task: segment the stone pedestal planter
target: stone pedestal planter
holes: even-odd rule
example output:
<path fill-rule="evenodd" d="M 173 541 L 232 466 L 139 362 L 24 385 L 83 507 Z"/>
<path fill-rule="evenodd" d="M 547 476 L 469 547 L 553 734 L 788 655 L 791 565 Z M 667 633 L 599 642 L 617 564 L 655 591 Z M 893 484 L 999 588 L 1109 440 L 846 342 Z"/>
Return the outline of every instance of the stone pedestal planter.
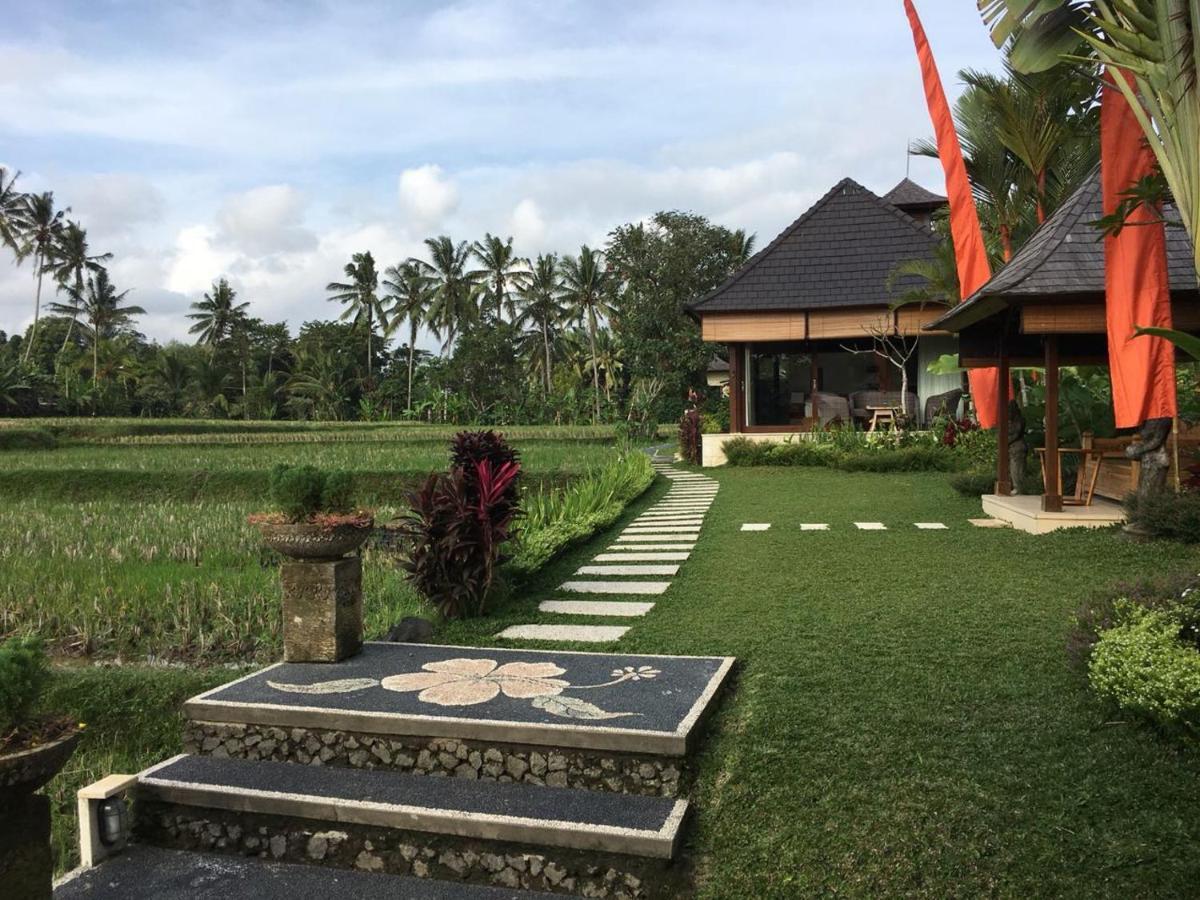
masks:
<path fill-rule="evenodd" d="M 337 662 L 357 654 L 362 647 L 362 570 L 359 556 L 333 560 L 288 560 L 282 564 L 284 660 L 288 662 Z"/>

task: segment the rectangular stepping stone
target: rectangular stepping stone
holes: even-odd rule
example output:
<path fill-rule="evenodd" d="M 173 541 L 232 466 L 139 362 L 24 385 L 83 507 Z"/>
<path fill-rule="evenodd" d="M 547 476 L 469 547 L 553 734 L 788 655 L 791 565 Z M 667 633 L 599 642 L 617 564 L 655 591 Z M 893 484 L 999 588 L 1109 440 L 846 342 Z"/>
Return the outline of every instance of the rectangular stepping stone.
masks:
<path fill-rule="evenodd" d="M 618 640 L 629 630 L 629 626 L 571 625 L 536 624 L 510 626 L 497 634 L 498 638 L 509 639 L 567 641 L 585 643 L 604 643 Z"/>
<path fill-rule="evenodd" d="M 947 530 L 947 526 L 943 523 L 937 522 L 919 522 L 914 523 L 916 528 L 923 530 Z"/>
<path fill-rule="evenodd" d="M 690 552 L 640 552 L 618 553 L 601 553 L 594 557 L 592 561 L 599 562 L 645 561 L 649 562 L 664 561 L 685 561 L 690 557 Z"/>
<path fill-rule="evenodd" d="M 645 615 L 656 605 L 652 602 L 634 602 L 575 600 L 549 600 L 541 602 L 538 607 L 541 612 L 564 614 L 622 617 L 640 617 Z"/>
<path fill-rule="evenodd" d="M 660 534 L 683 533 L 698 534 L 700 529 L 698 525 L 657 525 L 655 526 L 629 526 L 622 532 L 625 534 Z"/>
<path fill-rule="evenodd" d="M 741 527 L 741 531 L 747 532 L 750 531 L 766 531 L 771 527 L 770 523 L 744 523 Z"/>
<path fill-rule="evenodd" d="M 695 547 L 694 542 L 683 542 L 681 543 L 635 543 L 610 545 L 607 550 L 611 552 L 627 551 L 631 553 L 646 551 L 669 550 L 689 551 Z"/>
<path fill-rule="evenodd" d="M 670 582 L 664 581 L 568 581 L 559 586 L 561 590 L 580 593 L 622 594 L 635 595 L 655 595 L 664 593 L 670 586 Z"/>
<path fill-rule="evenodd" d="M 826 523 L 803 523 L 799 526 L 801 531 L 828 531 L 830 526 Z"/>
<path fill-rule="evenodd" d="M 398 829 L 492 842 L 506 842 L 617 853 L 647 858 L 671 859 L 687 801 L 665 798 L 584 792 L 569 788 L 546 789 L 536 785 L 455 778 L 439 778 L 341 766 L 310 766 L 284 762 L 183 755 L 153 766 L 138 776 L 138 797 L 187 807 L 299 818 L 322 823 Z M 614 631 L 626 631 L 624 627 L 609 626 Z"/>
<path fill-rule="evenodd" d="M 650 576 L 672 576 L 678 574 L 679 566 L 666 564 L 658 565 L 648 564 L 644 565 L 636 564 L 616 564 L 612 565 L 589 565 L 581 566 L 574 575 L 598 575 L 631 576 L 643 575 Z"/>
<path fill-rule="evenodd" d="M 855 522 L 856 529 L 874 531 L 887 530 L 885 525 L 880 522 Z"/>
<path fill-rule="evenodd" d="M 673 535 L 657 532 L 646 534 L 633 534 L 623 533 L 617 537 L 617 542 L 628 543 L 660 543 L 674 540 L 685 541 L 695 541 L 698 537 L 697 532 L 690 532 L 686 534 Z"/>
<path fill-rule="evenodd" d="M 656 515 L 652 516 L 643 516 L 633 520 L 630 524 L 634 526 L 657 525 L 700 525 L 703 521 L 703 517 L 698 515 L 692 516 L 662 515 Z"/>
<path fill-rule="evenodd" d="M 972 518 L 968 520 L 970 524 L 976 527 L 987 528 L 1004 528 L 1011 527 L 1010 523 L 1001 519 L 987 518 Z"/>
<path fill-rule="evenodd" d="M 429 737 L 654 753 L 683 756 L 687 737 L 734 663 L 730 657 L 684 657 L 399 643 L 366 642 L 358 655 L 337 663 L 278 663 L 202 693 L 184 703 L 185 714 L 194 722 L 251 724 L 288 728 L 296 727 L 384 735 Z M 433 671 L 494 672 L 511 663 L 532 664 L 561 671 L 547 687 L 575 697 L 572 686 L 611 683 L 613 671 L 649 666 L 657 672 L 652 682 L 624 680 L 612 688 L 583 690 L 578 696 L 606 710 L 626 713 L 624 717 L 604 719 L 565 718 L 532 704 L 531 700 L 497 691 L 489 701 L 450 706 L 422 697 L 416 683 Z M 488 661 L 463 667 L 462 660 Z M 382 679 L 392 679 L 389 689 L 382 686 Z"/>

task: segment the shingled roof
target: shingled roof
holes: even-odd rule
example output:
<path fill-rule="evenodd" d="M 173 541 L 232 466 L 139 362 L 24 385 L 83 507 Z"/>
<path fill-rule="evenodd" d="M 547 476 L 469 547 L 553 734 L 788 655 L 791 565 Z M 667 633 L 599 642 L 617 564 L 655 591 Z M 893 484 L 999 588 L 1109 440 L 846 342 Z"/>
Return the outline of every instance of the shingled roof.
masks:
<path fill-rule="evenodd" d="M 1013 301 L 1060 296 L 1094 295 L 1097 300 L 1103 300 L 1105 288 L 1105 258 L 1102 234 L 1093 224 L 1102 217 L 1102 197 L 1099 170 L 1097 166 L 1076 190 L 1038 229 L 1012 259 L 973 295 L 926 327 L 932 329 L 956 331 L 984 318 Z M 1190 240 L 1182 228 L 1168 226 L 1166 230 L 1169 284 L 1172 290 L 1196 290 L 1197 284 Z M 1178 215 L 1172 205 L 1166 203 L 1163 214 L 1169 221 L 1178 221 Z"/>
<path fill-rule="evenodd" d="M 898 280 L 890 292 L 886 280 L 900 262 L 931 257 L 938 239 L 903 212 L 847 177 L 840 182 L 712 293 L 687 307 L 695 315 L 732 311 L 798 310 L 837 307 L 888 305 L 907 290 L 920 284 L 922 279 L 907 276 Z"/>
<path fill-rule="evenodd" d="M 905 211 L 932 211 L 948 204 L 947 198 L 930 191 L 906 177 L 887 193 L 883 195 L 882 199 Z"/>

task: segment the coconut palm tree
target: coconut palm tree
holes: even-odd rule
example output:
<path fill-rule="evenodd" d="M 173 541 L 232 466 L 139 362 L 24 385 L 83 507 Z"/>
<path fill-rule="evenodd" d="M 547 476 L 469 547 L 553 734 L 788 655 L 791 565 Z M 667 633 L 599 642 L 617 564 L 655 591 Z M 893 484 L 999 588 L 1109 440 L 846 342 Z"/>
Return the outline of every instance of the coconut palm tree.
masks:
<path fill-rule="evenodd" d="M 552 366 L 551 349 L 553 333 L 561 327 L 566 315 L 566 308 L 561 296 L 561 285 L 559 275 L 559 262 L 556 254 L 539 254 L 530 275 L 521 288 L 518 298 L 520 312 L 515 321 L 519 328 L 533 328 L 539 334 L 543 358 L 539 366 L 544 380 L 545 394 L 548 398 L 551 391 Z"/>
<path fill-rule="evenodd" d="M 21 235 L 24 228 L 24 213 L 25 209 L 24 196 L 16 189 L 16 183 L 21 173 L 17 171 L 11 171 L 0 165 L 0 245 L 6 246 L 19 256 Z"/>
<path fill-rule="evenodd" d="M 756 234 L 748 234 L 744 229 L 740 228 L 733 231 L 731 237 L 733 252 L 733 268 L 741 267 L 753 254 L 757 239 Z"/>
<path fill-rule="evenodd" d="M 400 322 L 407 321 L 409 326 L 406 411 L 412 412 L 412 389 L 416 350 L 415 344 L 420 326 L 427 318 L 435 300 L 436 291 L 433 277 L 415 261 L 410 260 L 399 265 L 385 269 L 383 284 L 386 290 L 385 299 L 392 301 L 387 312 L 393 327 L 398 327 Z"/>
<path fill-rule="evenodd" d="M 353 319 L 355 325 L 365 324 L 367 339 L 366 376 L 369 382 L 372 376 L 372 335 L 375 321 L 379 321 L 382 327 L 386 328 L 386 320 L 378 294 L 379 279 L 373 255 L 369 251 L 353 254 L 351 261 L 343 269 L 348 280 L 344 282 L 330 282 L 325 288 L 331 295 L 326 299 L 344 304 L 346 308 L 341 315 L 342 320 Z"/>
<path fill-rule="evenodd" d="M 190 308 L 197 311 L 186 316 L 196 321 L 189 330 L 189 334 L 198 334 L 197 343 L 211 347 L 218 347 L 232 335 L 239 321 L 245 318 L 249 302 L 235 303 L 237 293 L 223 276 L 212 285 L 210 292 L 203 295 L 203 300 L 191 303 Z"/>
<path fill-rule="evenodd" d="M 472 273 L 467 272 L 466 266 L 472 252 L 466 241 L 455 244 L 449 236 L 443 235 L 436 238 L 427 238 L 425 242 L 430 254 L 430 262 L 415 260 L 434 279 L 435 291 L 434 301 L 426 320 L 439 336 L 444 335 L 443 353 L 448 352 L 460 330 L 478 318 L 476 299 L 478 286 Z"/>
<path fill-rule="evenodd" d="M 25 349 L 24 361 L 27 361 L 34 344 L 40 317 L 40 299 L 48 254 L 62 228 L 65 215 L 70 209 L 55 210 L 53 192 L 44 192 L 40 194 L 24 194 L 21 220 L 23 224 L 21 249 L 17 252 L 20 258 L 33 256 L 36 282 L 35 299 L 35 317 Z"/>
<path fill-rule="evenodd" d="M 83 296 L 85 273 L 98 273 L 105 263 L 113 258 L 112 253 L 91 254 L 85 229 L 77 222 L 68 220 L 51 245 L 47 253 L 47 270 L 58 283 L 60 291 L 73 289 L 75 296 Z M 60 352 L 65 350 L 68 345 L 76 319 L 73 313 Z"/>
<path fill-rule="evenodd" d="M 92 345 L 93 367 L 93 384 L 98 386 L 100 373 L 99 350 L 100 342 L 111 340 L 128 331 L 134 317 L 146 313 L 139 305 L 122 305 L 130 291 L 116 292 L 105 269 L 101 267 L 87 278 L 84 290 L 78 293 L 73 286 L 68 289 L 71 304 L 54 303 L 49 306 L 55 312 L 82 316 L 86 323 L 86 332 Z"/>
<path fill-rule="evenodd" d="M 608 302 L 608 275 L 604 266 L 603 253 L 582 245 L 578 256 L 566 256 L 562 263 L 561 298 L 566 303 L 569 317 L 576 321 L 584 321 L 588 334 L 594 394 L 594 425 L 600 420 L 600 386 L 596 347 L 596 335 L 600 319 L 612 315 L 612 309 Z"/>
<path fill-rule="evenodd" d="M 175 414 L 180 411 L 192 377 L 192 369 L 182 354 L 174 347 L 167 347 L 156 353 L 146 373 L 146 379 L 159 387 L 166 402 L 168 414 Z"/>
<path fill-rule="evenodd" d="M 528 276 L 529 266 L 528 261 L 516 256 L 511 236 L 504 240 L 487 232 L 482 241 L 476 241 L 472 246 L 472 253 L 483 267 L 467 274 L 469 278 L 482 286 L 486 300 L 495 307 L 497 321 L 502 321 L 504 308 L 508 310 L 510 317 L 514 315 L 513 293 L 520 291 Z"/>

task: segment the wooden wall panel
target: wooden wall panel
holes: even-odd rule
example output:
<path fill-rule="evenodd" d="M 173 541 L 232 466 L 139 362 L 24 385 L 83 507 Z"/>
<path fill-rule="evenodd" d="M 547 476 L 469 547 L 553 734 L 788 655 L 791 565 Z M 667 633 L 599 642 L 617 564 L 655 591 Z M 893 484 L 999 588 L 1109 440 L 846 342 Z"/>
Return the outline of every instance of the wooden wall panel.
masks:
<path fill-rule="evenodd" d="M 814 339 L 827 338 L 853 338 L 870 336 L 872 330 L 890 321 L 893 313 L 885 307 L 864 307 L 847 309 L 816 310 L 809 313 L 809 337 Z"/>
<path fill-rule="evenodd" d="M 897 329 L 901 335 L 909 336 L 918 335 L 945 334 L 948 332 L 934 331 L 928 332 L 922 331 L 923 326 L 946 312 L 946 308 L 939 305 L 930 305 L 922 309 L 916 306 L 902 308 L 896 311 Z"/>
<path fill-rule="evenodd" d="M 805 312 L 727 313 L 701 314 L 702 337 L 705 341 L 722 342 L 771 341 L 790 341 L 803 340 L 807 337 Z"/>
<path fill-rule="evenodd" d="M 1106 330 L 1105 308 L 1101 303 L 1071 303 L 1070 304 L 1030 305 L 1021 308 L 1021 331 L 1027 334 L 1104 334 Z M 1172 314 L 1174 327 L 1189 331 L 1200 330 L 1200 306 L 1192 302 L 1177 302 L 1173 304 Z"/>

